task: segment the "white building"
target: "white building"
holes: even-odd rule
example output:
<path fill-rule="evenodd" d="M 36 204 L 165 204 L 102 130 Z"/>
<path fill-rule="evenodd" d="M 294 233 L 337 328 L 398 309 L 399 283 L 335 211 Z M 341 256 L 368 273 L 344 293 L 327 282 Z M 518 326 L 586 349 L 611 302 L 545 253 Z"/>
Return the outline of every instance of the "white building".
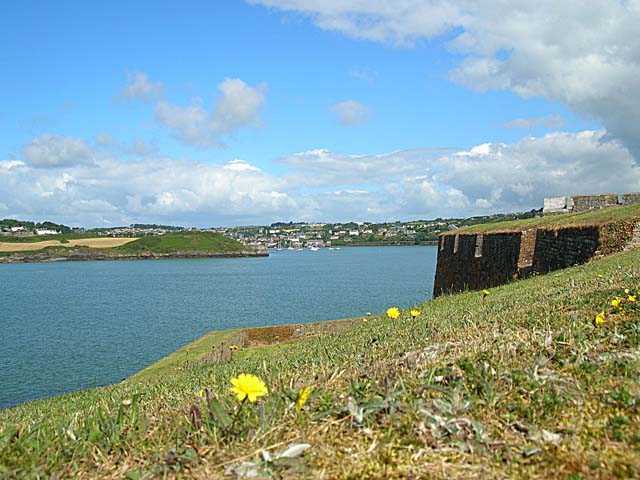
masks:
<path fill-rule="evenodd" d="M 37 235 L 56 235 L 60 233 L 56 231 L 48 229 L 37 229 L 36 232 Z"/>

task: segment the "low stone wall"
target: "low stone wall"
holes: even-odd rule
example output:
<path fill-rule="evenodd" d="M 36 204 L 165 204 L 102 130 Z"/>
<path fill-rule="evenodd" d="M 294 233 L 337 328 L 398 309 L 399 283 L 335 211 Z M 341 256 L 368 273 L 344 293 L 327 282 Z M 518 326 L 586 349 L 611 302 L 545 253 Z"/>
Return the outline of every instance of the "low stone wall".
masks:
<path fill-rule="evenodd" d="M 584 263 L 596 255 L 606 255 L 627 249 L 640 247 L 640 219 L 611 223 L 595 226 L 579 226 L 573 227 L 532 229 L 520 232 L 501 232 L 485 234 L 444 234 L 439 237 L 437 265 L 433 296 L 470 290 L 489 288 L 506 283 L 515 278 L 521 278 L 536 273 L 543 273 Z"/>

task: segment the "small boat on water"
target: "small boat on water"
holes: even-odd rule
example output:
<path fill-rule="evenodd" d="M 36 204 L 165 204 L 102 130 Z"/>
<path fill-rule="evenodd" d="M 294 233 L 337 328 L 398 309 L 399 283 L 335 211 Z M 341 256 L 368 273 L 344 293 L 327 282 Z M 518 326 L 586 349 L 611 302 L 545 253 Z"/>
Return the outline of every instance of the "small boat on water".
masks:
<path fill-rule="evenodd" d="M 296 250 L 292 247 L 288 247 L 287 250 L 292 251 Z"/>
<path fill-rule="evenodd" d="M 309 248 L 310 251 L 315 252 L 319 251 L 319 248 L 314 246 L 313 246 Z"/>

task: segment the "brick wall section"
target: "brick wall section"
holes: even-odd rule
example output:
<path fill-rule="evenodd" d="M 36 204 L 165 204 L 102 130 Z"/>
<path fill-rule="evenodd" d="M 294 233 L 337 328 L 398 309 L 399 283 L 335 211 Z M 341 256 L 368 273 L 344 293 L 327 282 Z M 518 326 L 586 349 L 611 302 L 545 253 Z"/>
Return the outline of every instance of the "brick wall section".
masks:
<path fill-rule="evenodd" d="M 486 235 L 467 234 L 449 235 L 440 236 L 436 274 L 434 285 L 434 297 L 446 293 L 488 288 L 508 282 L 518 271 L 518 262 L 520 247 L 520 232 L 511 232 Z M 476 256 L 476 246 L 481 237 L 481 244 L 482 256 Z M 457 242 L 457 251 L 454 254 L 454 247 Z"/>
<path fill-rule="evenodd" d="M 522 232 L 521 237 L 521 244 L 518 261 L 518 267 L 521 269 L 533 266 L 533 263 L 538 229 L 530 229 Z"/>
<path fill-rule="evenodd" d="M 626 193 L 622 195 L 622 204 L 625 205 L 637 204 L 640 203 L 640 192 L 635 192 L 631 193 Z"/>
<path fill-rule="evenodd" d="M 554 229 L 534 229 L 522 232 L 493 233 L 480 235 L 463 233 L 443 235 L 439 237 L 438 255 L 433 296 L 470 290 L 489 288 L 506 283 L 517 277 L 525 277 L 533 273 L 545 273 L 583 263 L 596 255 L 607 255 L 631 248 L 640 248 L 640 219 L 636 218 L 621 222 L 614 222 L 598 226 L 569 227 Z M 454 254 L 454 244 L 458 247 Z"/>
<path fill-rule="evenodd" d="M 533 262 L 533 271 L 543 273 L 583 263 L 593 257 L 598 248 L 599 242 L 599 227 L 579 227 L 556 229 L 540 229 L 537 234 Z"/>
<path fill-rule="evenodd" d="M 582 195 L 572 196 L 573 203 L 573 207 L 572 211 L 575 212 L 587 211 L 587 210 L 604 208 L 617 205 L 618 203 L 618 194 L 605 194 L 603 195 Z"/>

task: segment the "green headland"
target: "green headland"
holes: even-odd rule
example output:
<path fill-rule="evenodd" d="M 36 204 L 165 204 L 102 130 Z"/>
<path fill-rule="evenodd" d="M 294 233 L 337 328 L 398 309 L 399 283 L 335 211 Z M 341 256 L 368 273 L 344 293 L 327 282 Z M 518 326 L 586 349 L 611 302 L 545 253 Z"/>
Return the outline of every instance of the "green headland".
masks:
<path fill-rule="evenodd" d="M 65 234 L 48 236 L 44 238 L 30 237 L 0 237 L 0 261 L 11 262 L 27 262 L 65 260 L 104 260 L 150 258 L 169 258 L 192 257 L 269 255 L 265 249 L 259 250 L 244 245 L 219 233 L 202 231 L 181 231 L 159 235 L 150 235 L 137 238 L 123 237 L 98 237 L 94 234 Z"/>

